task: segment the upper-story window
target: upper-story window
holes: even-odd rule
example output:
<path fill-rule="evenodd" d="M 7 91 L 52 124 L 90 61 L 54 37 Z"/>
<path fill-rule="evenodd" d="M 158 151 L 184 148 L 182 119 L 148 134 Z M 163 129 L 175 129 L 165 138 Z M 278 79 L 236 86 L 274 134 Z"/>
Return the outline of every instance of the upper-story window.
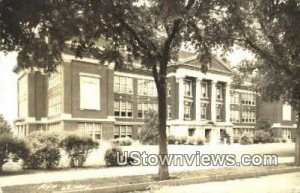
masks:
<path fill-rule="evenodd" d="M 184 119 L 188 119 L 187 120 L 191 119 L 191 104 L 193 103 L 186 101 L 184 103 Z"/>
<path fill-rule="evenodd" d="M 62 88 L 58 88 L 60 89 L 55 89 L 55 91 L 52 91 L 51 94 L 49 92 L 48 97 L 48 114 L 49 116 L 61 113 L 62 111 Z"/>
<path fill-rule="evenodd" d="M 153 111 L 157 111 L 158 109 L 158 105 L 154 103 L 139 103 L 138 106 L 138 118 L 145 118 L 146 114 L 150 111 L 152 110 Z"/>
<path fill-rule="evenodd" d="M 142 79 L 138 80 L 138 93 L 139 95 L 152 96 L 156 96 L 157 94 L 155 82 L 152 80 L 147 80 Z"/>
<path fill-rule="evenodd" d="M 287 104 L 289 103 L 284 103 L 286 104 L 283 104 L 282 113 L 284 122 L 285 121 L 291 121 L 292 117 L 292 112 L 291 105 Z"/>
<path fill-rule="evenodd" d="M 223 100 L 223 94 L 222 85 L 221 84 L 217 84 L 216 89 L 216 93 L 217 97 L 216 95 L 217 100 Z"/>
<path fill-rule="evenodd" d="M 217 120 L 221 120 L 222 119 L 221 115 L 222 117 L 222 112 L 221 114 L 222 108 L 222 104 L 221 106 L 220 104 L 216 106 L 216 118 Z"/>
<path fill-rule="evenodd" d="M 206 120 L 207 118 L 207 110 L 208 104 L 206 103 L 201 103 L 201 118 L 202 120 Z"/>
<path fill-rule="evenodd" d="M 171 105 L 167 105 L 167 107 L 168 119 L 171 119 L 172 115 L 172 109 Z"/>
<path fill-rule="evenodd" d="M 50 73 L 50 74 L 48 78 L 48 89 L 52 89 L 52 88 L 61 84 L 62 82 L 62 68 L 61 66 L 57 66 L 56 71 L 57 72 L 54 72 Z"/>
<path fill-rule="evenodd" d="M 114 92 L 121 93 L 125 93 L 129 94 L 133 93 L 133 79 L 129 77 L 115 75 L 114 78 Z"/>
<path fill-rule="evenodd" d="M 120 101 L 115 101 L 114 104 L 114 113 L 116 117 L 131 117 L 133 116 L 132 109 L 132 102 Z"/>
<path fill-rule="evenodd" d="M 191 85 L 193 85 L 191 80 L 184 80 L 184 95 L 188 97 L 192 97 L 192 93 L 193 95 L 192 90 L 193 86 Z"/>
<path fill-rule="evenodd" d="M 231 100 L 231 104 L 239 104 L 239 94 L 238 93 L 234 93 L 233 95 L 232 93 Z"/>
<path fill-rule="evenodd" d="M 100 110 L 100 76 L 92 74 L 80 74 L 80 109 L 96 110 Z"/>
<path fill-rule="evenodd" d="M 236 110 L 231 110 L 230 113 L 230 121 L 233 122 L 240 122 L 240 111 Z"/>
<path fill-rule="evenodd" d="M 242 104 L 251 105 L 255 105 L 256 99 L 255 94 L 251 93 L 242 93 Z"/>
<path fill-rule="evenodd" d="M 205 82 L 204 81 L 201 85 L 201 97 L 204 98 L 208 98 L 208 84 Z"/>
<path fill-rule="evenodd" d="M 20 117 L 27 117 L 28 113 L 28 79 L 27 75 L 25 75 L 19 79 L 18 84 L 18 113 Z"/>
<path fill-rule="evenodd" d="M 169 82 L 167 85 L 167 96 L 171 96 L 171 84 Z"/>

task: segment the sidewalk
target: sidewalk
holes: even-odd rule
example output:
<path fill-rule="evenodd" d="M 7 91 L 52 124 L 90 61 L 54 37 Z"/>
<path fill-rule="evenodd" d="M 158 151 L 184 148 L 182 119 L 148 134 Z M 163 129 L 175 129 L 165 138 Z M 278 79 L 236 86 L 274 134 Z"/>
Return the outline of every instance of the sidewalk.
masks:
<path fill-rule="evenodd" d="M 28 174 L 9 176 L 0 176 L 0 187 L 4 187 L 11 186 L 21 185 L 38 184 L 56 182 L 61 181 L 65 181 L 84 180 L 89 179 L 104 178 L 126 176 L 133 176 L 151 174 L 155 174 L 159 171 L 157 166 L 128 166 L 124 167 L 101 168 L 95 169 L 90 168 L 86 169 L 73 169 L 61 171 L 47 171 L 42 173 Z M 207 167 L 201 166 L 203 167 L 195 166 L 170 166 L 169 169 L 170 173 L 175 172 L 186 171 L 201 170 L 205 170 L 215 168 L 220 168 L 222 167 L 211 166 Z M 293 163 L 293 157 L 279 157 L 279 163 Z"/>

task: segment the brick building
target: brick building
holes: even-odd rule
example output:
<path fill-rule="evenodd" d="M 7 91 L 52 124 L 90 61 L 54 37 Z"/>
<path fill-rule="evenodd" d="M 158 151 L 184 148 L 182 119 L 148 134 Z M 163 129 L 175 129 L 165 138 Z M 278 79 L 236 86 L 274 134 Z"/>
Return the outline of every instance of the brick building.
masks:
<path fill-rule="evenodd" d="M 151 73 L 135 63 L 130 67 L 115 70 L 114 64 L 101 64 L 96 60 L 90 58 L 76 59 L 70 55 L 63 55 L 64 64 L 58 67 L 57 72 L 49 74 L 44 73 L 37 69 L 23 69 L 16 67 L 14 71 L 18 76 L 18 117 L 15 122 L 16 133 L 20 136 L 25 136 L 32 131 L 43 130 L 60 130 L 82 132 L 89 133 L 94 139 L 108 139 L 128 136 L 136 139 L 143 124 L 145 115 L 150 109 L 158 110 L 156 88 Z M 224 64 L 215 58 L 207 73 L 202 73 L 199 61 L 192 53 L 181 52 L 179 61 L 168 66 L 168 122 L 168 134 L 184 136 L 200 136 L 213 143 L 217 143 L 225 132 L 231 134 L 233 125 L 230 121 L 230 98 L 231 70 Z"/>

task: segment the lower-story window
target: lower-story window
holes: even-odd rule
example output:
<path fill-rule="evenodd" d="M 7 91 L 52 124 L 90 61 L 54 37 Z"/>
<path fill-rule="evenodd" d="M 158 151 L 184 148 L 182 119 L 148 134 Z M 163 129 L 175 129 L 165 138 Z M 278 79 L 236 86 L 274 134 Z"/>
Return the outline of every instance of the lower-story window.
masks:
<path fill-rule="evenodd" d="M 61 131 L 62 130 L 61 123 L 59 122 L 57 123 L 52 123 L 48 125 L 48 131 L 56 131 L 54 132 Z"/>
<path fill-rule="evenodd" d="M 114 128 L 114 138 L 123 138 L 128 137 L 132 138 L 132 126 L 126 125 L 115 125 Z"/>
<path fill-rule="evenodd" d="M 87 134 L 91 137 L 94 139 L 92 140 L 101 140 L 102 136 L 102 129 L 101 124 L 97 123 L 78 123 L 78 129 L 85 132 Z"/>
<path fill-rule="evenodd" d="M 190 102 L 185 101 L 184 104 L 184 119 L 190 120 L 191 118 L 191 107 L 192 103 Z"/>

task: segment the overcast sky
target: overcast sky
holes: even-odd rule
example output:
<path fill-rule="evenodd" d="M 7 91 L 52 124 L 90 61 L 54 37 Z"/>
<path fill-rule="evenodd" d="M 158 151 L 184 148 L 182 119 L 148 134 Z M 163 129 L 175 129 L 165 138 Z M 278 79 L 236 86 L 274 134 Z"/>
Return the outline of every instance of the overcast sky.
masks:
<path fill-rule="evenodd" d="M 3 114 L 5 119 L 9 121 L 10 123 L 14 122 L 12 121 L 17 118 L 17 78 L 16 74 L 12 71 L 13 67 L 16 65 L 16 61 L 17 53 L 10 53 L 6 55 L 4 53 L 0 52 L 0 114 Z M 250 59 L 253 57 L 249 53 L 239 49 L 236 49 L 235 53 L 229 55 L 228 60 L 229 60 L 231 65 L 233 66 L 237 64 L 242 60 L 246 58 L 246 59 Z"/>

